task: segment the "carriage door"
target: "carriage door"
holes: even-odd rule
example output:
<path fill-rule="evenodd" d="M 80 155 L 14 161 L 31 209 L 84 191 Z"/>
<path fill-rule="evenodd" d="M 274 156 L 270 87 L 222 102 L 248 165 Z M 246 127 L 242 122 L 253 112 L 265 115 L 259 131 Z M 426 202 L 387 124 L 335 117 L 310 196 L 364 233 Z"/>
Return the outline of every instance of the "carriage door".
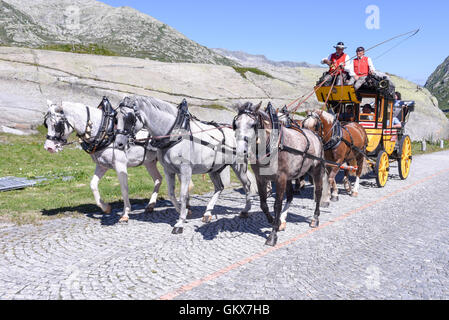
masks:
<path fill-rule="evenodd" d="M 385 108 L 384 122 L 383 137 L 383 143 L 384 149 L 389 156 L 393 153 L 397 138 L 397 134 L 394 133 L 393 130 L 397 131 L 398 130 L 392 128 L 393 102 L 394 101 L 388 100 L 384 100 Z"/>
<path fill-rule="evenodd" d="M 379 114 L 379 110 L 378 106 L 379 102 L 378 98 L 374 95 L 365 94 L 363 95 L 360 103 L 357 107 L 359 124 L 364 128 L 366 132 L 368 137 L 368 141 L 367 152 L 371 152 L 375 151 L 378 147 L 381 141 L 382 131 L 382 127 L 377 128 L 377 121 Z"/>

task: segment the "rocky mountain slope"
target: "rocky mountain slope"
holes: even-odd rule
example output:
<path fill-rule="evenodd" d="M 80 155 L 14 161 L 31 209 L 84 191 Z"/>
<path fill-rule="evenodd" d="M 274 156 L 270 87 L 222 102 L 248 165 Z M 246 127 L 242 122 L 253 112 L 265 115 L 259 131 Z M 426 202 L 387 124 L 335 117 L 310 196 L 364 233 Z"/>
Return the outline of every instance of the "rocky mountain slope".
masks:
<path fill-rule="evenodd" d="M 129 7 L 123 7 L 115 8 L 95 0 L 0 0 L 0 44 L 5 45 L 38 48 L 46 45 L 65 44 L 94 44 L 104 47 L 120 56 L 137 57 L 169 62 L 185 62 L 227 65 L 234 65 L 234 62 L 191 40 L 169 26 L 149 16 Z"/>
<path fill-rule="evenodd" d="M 250 67 L 261 67 L 266 66 L 295 68 L 296 67 L 318 67 L 319 69 L 320 66 L 307 63 L 307 62 L 278 61 L 269 60 L 263 55 L 255 55 L 240 51 L 234 51 L 218 48 L 211 50 L 229 59 L 234 61 L 239 64 Z"/>
<path fill-rule="evenodd" d="M 106 94 L 115 106 L 124 96 L 133 94 L 153 96 L 175 104 L 180 103 L 184 97 L 188 100 L 191 112 L 202 119 L 231 123 L 236 112 L 228 107 L 238 101 L 266 102 L 271 101 L 275 107 L 281 107 L 304 95 L 310 93 L 323 70 L 322 68 L 294 68 L 267 66 L 259 68 L 270 76 L 237 70 L 232 67 L 207 64 L 179 63 L 166 63 L 136 58 L 100 56 L 0 46 L 0 127 L 24 130 L 29 130 L 42 123 L 43 115 L 46 110 L 46 100 L 81 102 L 95 107 Z M 438 107 L 438 102 L 427 89 L 417 89 L 416 84 L 397 77 L 392 77 L 398 90 L 402 92 L 403 99 L 417 101 L 416 111 L 412 114 L 406 130 L 414 140 L 423 139 L 449 138 L 449 121 Z M 298 111 L 321 106 L 313 95 Z"/>
<path fill-rule="evenodd" d="M 81 102 L 95 107 L 104 95 L 109 97 L 115 106 L 124 96 L 133 94 L 153 96 L 178 105 L 186 97 L 192 112 L 204 120 L 213 120 L 230 123 L 235 114 L 229 106 L 238 101 L 271 102 L 278 108 L 310 93 L 324 69 L 306 63 L 274 62 L 261 55 L 253 55 L 221 49 L 211 50 L 196 43 L 172 28 L 149 16 L 127 7 L 115 8 L 94 0 L 0 0 L 0 126 L 0 131 L 29 131 L 42 122 L 47 100 Z M 402 92 L 404 100 L 417 100 L 416 111 L 411 116 L 407 131 L 413 139 L 449 137 L 449 121 L 438 107 L 438 102 L 427 89 L 418 88 L 415 84 L 397 77 L 392 77 L 398 90 Z M 32 49 L 48 46 L 55 48 L 78 45 L 91 50 L 105 48 L 105 56 Z M 299 110 L 322 107 L 313 95 Z M 447 75 L 447 69 L 443 68 L 442 74 Z"/>
<path fill-rule="evenodd" d="M 439 101 L 441 109 L 449 109 L 449 57 L 447 57 L 445 61 L 439 66 L 437 68 L 432 74 L 427 81 L 425 86 Z"/>

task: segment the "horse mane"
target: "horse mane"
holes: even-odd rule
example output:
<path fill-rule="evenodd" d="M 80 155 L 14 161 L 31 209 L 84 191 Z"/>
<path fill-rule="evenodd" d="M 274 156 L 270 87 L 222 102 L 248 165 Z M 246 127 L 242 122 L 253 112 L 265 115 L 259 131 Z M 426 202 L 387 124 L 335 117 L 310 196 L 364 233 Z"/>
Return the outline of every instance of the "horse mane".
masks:
<path fill-rule="evenodd" d="M 176 106 L 162 100 L 152 97 L 137 96 L 133 98 L 137 101 L 141 100 L 140 101 L 145 104 L 149 104 L 153 106 L 157 109 L 163 112 L 168 113 L 173 115 L 177 115 L 178 111 L 176 107 Z"/>
<path fill-rule="evenodd" d="M 260 117 L 264 120 L 271 121 L 271 120 L 270 116 L 264 111 L 260 110 L 259 111 L 258 113 L 262 116 Z"/>
<path fill-rule="evenodd" d="M 335 119 L 335 118 L 336 117 L 331 114 L 323 110 L 322 113 L 323 118 L 330 123 L 333 123 Z"/>
<path fill-rule="evenodd" d="M 149 105 L 153 106 L 160 111 L 164 112 L 169 114 L 176 115 L 178 111 L 176 107 L 173 105 L 169 103 L 159 99 L 153 97 L 145 96 L 133 96 L 131 97 L 127 96 L 120 102 L 119 106 L 123 106 L 132 109 L 134 104 L 141 103 L 145 105 Z"/>

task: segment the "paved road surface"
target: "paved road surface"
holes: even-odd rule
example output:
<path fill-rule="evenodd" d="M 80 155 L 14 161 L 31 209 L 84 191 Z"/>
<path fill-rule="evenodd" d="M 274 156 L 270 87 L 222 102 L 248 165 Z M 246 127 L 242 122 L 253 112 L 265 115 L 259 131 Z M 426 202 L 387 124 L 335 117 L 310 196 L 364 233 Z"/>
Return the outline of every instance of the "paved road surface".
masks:
<path fill-rule="evenodd" d="M 162 203 L 155 213 L 149 215 L 137 210 L 128 225 L 118 225 L 116 216 L 92 215 L 77 219 L 71 218 L 48 221 L 39 226 L 0 226 L 0 299 L 309 299 L 449 299 L 449 151 L 415 157 L 410 178 L 404 182 L 399 179 L 396 168 L 392 168 L 390 179 L 385 189 L 374 188 L 374 179 L 363 180 L 359 198 L 354 199 L 342 193 L 340 201 L 322 212 L 321 227 L 315 230 L 308 228 L 308 220 L 313 214 L 310 185 L 301 197 L 296 198 L 289 217 L 287 231 L 279 234 L 279 247 L 269 248 L 263 245 L 270 229 L 254 198 L 251 217 L 244 221 L 237 216 L 238 208 L 243 207 L 243 196 L 234 191 L 226 192 L 218 203 L 217 216 L 211 224 L 203 225 L 201 219 L 208 196 L 194 197 L 194 214 L 182 236 L 170 235 L 177 216 L 168 203 Z"/>

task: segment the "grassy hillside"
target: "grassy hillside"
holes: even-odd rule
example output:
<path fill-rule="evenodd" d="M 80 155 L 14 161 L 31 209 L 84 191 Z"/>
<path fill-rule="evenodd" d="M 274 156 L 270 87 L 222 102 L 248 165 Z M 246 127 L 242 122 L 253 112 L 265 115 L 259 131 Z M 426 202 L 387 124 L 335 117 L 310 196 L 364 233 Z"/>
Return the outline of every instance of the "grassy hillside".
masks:
<path fill-rule="evenodd" d="M 444 110 L 449 108 L 449 56 L 434 72 L 429 78 L 425 86 L 438 100 L 440 109 Z"/>

